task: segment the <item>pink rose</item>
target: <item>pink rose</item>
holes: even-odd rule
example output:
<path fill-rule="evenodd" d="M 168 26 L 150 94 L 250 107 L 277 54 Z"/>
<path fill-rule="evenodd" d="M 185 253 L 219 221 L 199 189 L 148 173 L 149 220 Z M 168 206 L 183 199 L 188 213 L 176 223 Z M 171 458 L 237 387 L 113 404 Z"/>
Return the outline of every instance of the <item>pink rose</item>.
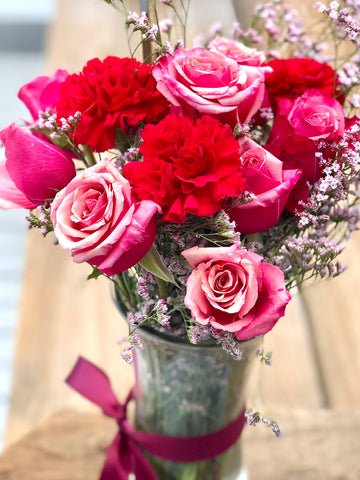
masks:
<path fill-rule="evenodd" d="M 283 272 L 279 268 L 267 263 L 263 263 L 261 256 L 250 252 L 236 245 L 228 247 L 203 248 L 195 247 L 186 250 L 182 253 L 190 265 L 194 267 L 187 281 L 184 303 L 190 309 L 192 316 L 197 323 L 204 325 L 211 324 L 214 328 L 236 333 L 237 340 L 245 340 L 264 334 L 273 328 L 278 319 L 284 315 L 285 308 L 291 297 L 285 288 Z"/>
<path fill-rule="evenodd" d="M 76 174 L 75 167 L 71 157 L 67 155 L 64 151 L 21 128 L 17 124 L 13 124 L 0 132 L 0 139 L 5 147 L 5 154 L 6 158 L 5 165 L 7 174 L 18 190 L 28 199 L 31 204 L 42 204 L 54 197 L 56 192 L 64 187 Z"/>
<path fill-rule="evenodd" d="M 301 176 L 301 170 L 287 170 L 283 169 L 283 163 L 251 139 L 243 138 L 240 143 L 240 158 L 242 165 L 242 172 L 247 182 L 247 188 L 254 197 L 249 203 L 239 205 L 229 210 L 229 214 L 232 221 L 235 221 L 237 230 L 244 234 L 250 234 L 260 232 L 271 228 L 277 224 L 288 200 L 289 195 Z"/>
<path fill-rule="evenodd" d="M 269 67 L 259 67 L 240 65 L 236 61 L 217 51 L 209 51 L 200 47 L 192 49 L 179 49 L 171 56 L 162 57 L 153 70 L 153 75 L 157 82 L 157 88 L 170 102 L 172 106 L 171 111 L 176 114 L 196 117 L 200 115 L 210 115 L 225 123 L 229 123 L 232 127 L 237 123 L 247 123 L 261 107 L 264 95 L 264 75 Z"/>
<path fill-rule="evenodd" d="M 19 190 L 17 188 L 13 181 L 12 181 L 6 168 L 6 159 L 3 153 L 3 148 L 1 148 L 0 152 L 0 208 L 4 209 L 23 208 L 31 209 L 36 207 L 36 204 L 28 200 L 26 196 Z"/>
<path fill-rule="evenodd" d="M 338 101 L 316 89 L 310 89 L 294 101 L 285 98 L 279 100 L 279 106 L 272 130 L 265 148 L 278 158 L 283 161 L 285 168 L 299 168 L 303 171 L 302 178 L 303 182 L 315 183 L 321 177 L 321 170 L 318 157 L 316 155 L 318 141 L 322 139 L 326 141 L 338 140 L 343 136 L 345 123 L 343 108 Z"/>
<path fill-rule="evenodd" d="M 155 239 L 156 231 L 156 213 L 161 210 L 156 203 L 150 200 L 135 202 L 132 196 L 130 184 L 107 159 L 80 173 L 62 190 L 56 196 L 51 207 L 51 218 L 54 225 L 55 234 L 61 246 L 70 251 L 76 263 L 87 262 L 98 267 L 101 271 L 110 276 L 121 272 L 136 264 L 147 253 Z"/>
<path fill-rule="evenodd" d="M 337 100 L 324 94 L 320 90 L 314 89 L 309 89 L 300 97 L 293 102 L 287 99 L 283 99 L 279 104 L 279 115 L 287 115 L 290 124 L 294 130 L 295 134 L 300 135 L 314 141 L 322 139 L 330 141 L 338 139 L 343 136 L 345 123 L 343 107 Z"/>
<path fill-rule="evenodd" d="M 217 36 L 209 45 L 209 50 L 219 52 L 235 60 L 238 64 L 245 65 L 254 66 L 256 67 L 260 65 L 265 62 L 266 56 L 263 52 L 258 51 L 255 49 L 248 47 L 241 43 L 224 37 Z"/>
<path fill-rule="evenodd" d="M 40 76 L 21 87 L 18 93 L 18 97 L 26 106 L 29 110 L 34 120 L 38 120 L 38 115 L 40 111 L 44 111 L 48 108 L 53 107 L 59 98 L 59 92 L 60 86 L 68 76 L 68 71 L 59 69 L 51 76 Z"/>

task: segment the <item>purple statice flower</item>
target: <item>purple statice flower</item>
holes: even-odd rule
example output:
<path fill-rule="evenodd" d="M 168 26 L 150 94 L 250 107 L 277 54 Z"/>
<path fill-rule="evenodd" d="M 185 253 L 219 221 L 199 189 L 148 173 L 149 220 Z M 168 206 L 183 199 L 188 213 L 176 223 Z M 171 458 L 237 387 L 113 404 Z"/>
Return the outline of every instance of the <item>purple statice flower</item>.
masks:
<path fill-rule="evenodd" d="M 144 34 L 145 38 L 149 37 L 152 41 L 156 41 L 159 33 L 159 28 L 157 25 L 153 24 L 149 30 L 148 30 L 146 34 Z"/>
<path fill-rule="evenodd" d="M 127 25 L 134 25 L 134 29 L 137 30 L 144 31 L 142 30 L 148 31 L 150 27 L 148 18 L 146 14 L 146 12 L 141 12 L 140 16 L 137 12 L 134 12 L 128 11 Z"/>
<path fill-rule="evenodd" d="M 359 13 L 359 6 L 357 2 L 347 2 L 347 7 L 342 8 L 338 1 L 332 1 L 328 7 L 321 2 L 316 3 L 316 7 L 318 11 L 328 17 L 336 26 L 336 35 L 338 39 L 350 39 L 358 48 L 360 45 L 360 26 L 357 17 Z"/>
<path fill-rule="evenodd" d="M 279 437 L 281 433 L 278 424 L 273 420 L 269 420 L 264 417 L 261 413 L 257 411 L 255 412 L 251 409 L 247 409 L 245 413 L 245 417 L 249 426 L 255 426 L 259 423 L 262 423 L 267 426 L 272 430 L 276 437 Z"/>
<path fill-rule="evenodd" d="M 160 299 L 155 303 L 154 308 L 154 313 L 156 320 L 162 327 L 166 327 L 169 326 L 170 316 L 169 314 L 168 316 L 168 307 L 164 299 Z"/>
<path fill-rule="evenodd" d="M 133 353 L 134 347 L 133 345 L 129 345 L 125 347 L 121 354 L 121 356 L 128 364 L 133 365 L 134 361 Z"/>
<path fill-rule="evenodd" d="M 210 328 L 211 333 L 211 337 L 223 348 L 223 350 L 237 360 L 241 360 L 243 356 L 243 352 L 241 348 L 241 345 L 237 339 L 234 333 L 222 330 L 216 329 L 213 327 Z"/>
<path fill-rule="evenodd" d="M 168 19 L 164 19 L 159 22 L 159 28 L 162 33 L 169 33 L 170 30 L 173 24 L 172 20 Z"/>
<path fill-rule="evenodd" d="M 264 108 L 260 108 L 259 113 L 260 117 L 266 121 L 266 122 L 270 121 L 274 119 L 274 114 L 271 107 L 262 107 Z"/>
<path fill-rule="evenodd" d="M 130 147 L 123 153 L 121 153 L 117 155 L 114 163 L 117 168 L 121 171 L 124 165 L 130 162 L 137 161 L 139 161 L 142 157 L 140 153 L 139 148 L 134 147 Z"/>
<path fill-rule="evenodd" d="M 146 315 L 139 312 L 134 313 L 130 312 L 127 313 L 127 318 L 129 323 L 132 327 L 136 327 L 140 325 L 147 319 L 147 316 Z"/>
<path fill-rule="evenodd" d="M 352 62 L 347 62 L 342 69 L 338 71 L 338 79 L 340 84 L 345 87 L 349 89 L 353 87 L 353 86 L 357 86 L 360 82 L 360 71 L 359 66 Z"/>
<path fill-rule="evenodd" d="M 262 45 L 263 43 L 263 38 L 259 33 L 259 32 L 252 28 L 251 28 L 247 30 L 243 30 L 239 22 L 234 22 L 231 34 L 234 39 L 248 43 L 256 45 Z"/>

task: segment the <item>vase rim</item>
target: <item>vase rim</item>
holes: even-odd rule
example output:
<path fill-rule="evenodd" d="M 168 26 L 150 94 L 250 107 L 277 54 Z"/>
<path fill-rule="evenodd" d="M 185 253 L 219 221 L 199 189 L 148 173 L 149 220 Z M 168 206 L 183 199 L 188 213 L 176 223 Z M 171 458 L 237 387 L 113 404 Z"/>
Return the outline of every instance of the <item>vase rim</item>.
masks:
<path fill-rule="evenodd" d="M 170 344 L 177 344 L 181 345 L 181 348 L 185 348 L 194 349 L 194 348 L 211 350 L 212 349 L 217 350 L 222 348 L 220 344 L 214 343 L 201 343 L 195 344 L 178 337 L 170 335 L 164 332 L 157 330 L 152 327 L 146 326 L 137 327 L 139 332 L 140 330 L 142 336 L 143 335 L 149 338 L 155 338 L 156 336 L 157 341 Z M 243 340 L 238 342 L 239 346 L 243 345 L 250 346 L 250 344 L 258 342 L 262 339 L 263 336 L 258 336 L 247 340 Z"/>

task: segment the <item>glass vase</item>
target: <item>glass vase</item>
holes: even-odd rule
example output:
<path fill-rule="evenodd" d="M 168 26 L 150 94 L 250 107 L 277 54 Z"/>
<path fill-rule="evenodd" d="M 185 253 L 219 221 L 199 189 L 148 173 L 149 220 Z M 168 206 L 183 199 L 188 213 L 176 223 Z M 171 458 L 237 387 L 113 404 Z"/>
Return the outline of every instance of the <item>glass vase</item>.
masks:
<path fill-rule="evenodd" d="M 135 360 L 136 383 L 135 388 L 136 412 L 136 428 L 144 431 L 172 436 L 195 436 L 208 434 L 226 426 L 236 418 L 244 408 L 247 382 L 253 361 L 263 338 L 259 337 L 241 343 L 242 357 L 238 361 L 216 345 L 191 345 L 148 328 L 137 329 L 142 343 L 142 349 L 136 349 Z M 241 456 L 241 436 L 236 443 L 222 454 L 208 460 L 190 463 L 173 463 L 149 455 L 149 459 L 161 480 L 240 480 L 247 479 Z"/>

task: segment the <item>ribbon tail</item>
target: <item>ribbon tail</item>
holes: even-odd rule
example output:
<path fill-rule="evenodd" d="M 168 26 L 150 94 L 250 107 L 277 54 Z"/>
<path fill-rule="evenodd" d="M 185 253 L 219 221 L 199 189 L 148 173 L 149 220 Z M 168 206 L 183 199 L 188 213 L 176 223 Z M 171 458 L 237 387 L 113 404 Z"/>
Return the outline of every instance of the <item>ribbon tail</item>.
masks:
<path fill-rule="evenodd" d="M 107 451 L 106 457 L 100 478 L 99 480 L 129 480 L 130 473 L 134 473 L 137 480 L 159 480 L 151 465 L 140 448 L 132 441 L 125 436 L 118 432 Z"/>
<path fill-rule="evenodd" d="M 122 441 L 121 434 L 119 431 L 112 442 L 107 451 L 106 457 L 101 474 L 100 480 L 128 480 L 131 470 L 128 469 L 126 463 L 130 464 L 125 457 L 125 460 L 120 453 L 122 450 Z"/>
<path fill-rule="evenodd" d="M 132 452 L 134 456 L 134 471 L 136 480 L 159 480 L 159 478 L 153 469 L 152 465 L 150 463 L 147 459 L 142 450 L 138 448 L 136 444 L 132 442 L 133 443 L 132 448 Z"/>

